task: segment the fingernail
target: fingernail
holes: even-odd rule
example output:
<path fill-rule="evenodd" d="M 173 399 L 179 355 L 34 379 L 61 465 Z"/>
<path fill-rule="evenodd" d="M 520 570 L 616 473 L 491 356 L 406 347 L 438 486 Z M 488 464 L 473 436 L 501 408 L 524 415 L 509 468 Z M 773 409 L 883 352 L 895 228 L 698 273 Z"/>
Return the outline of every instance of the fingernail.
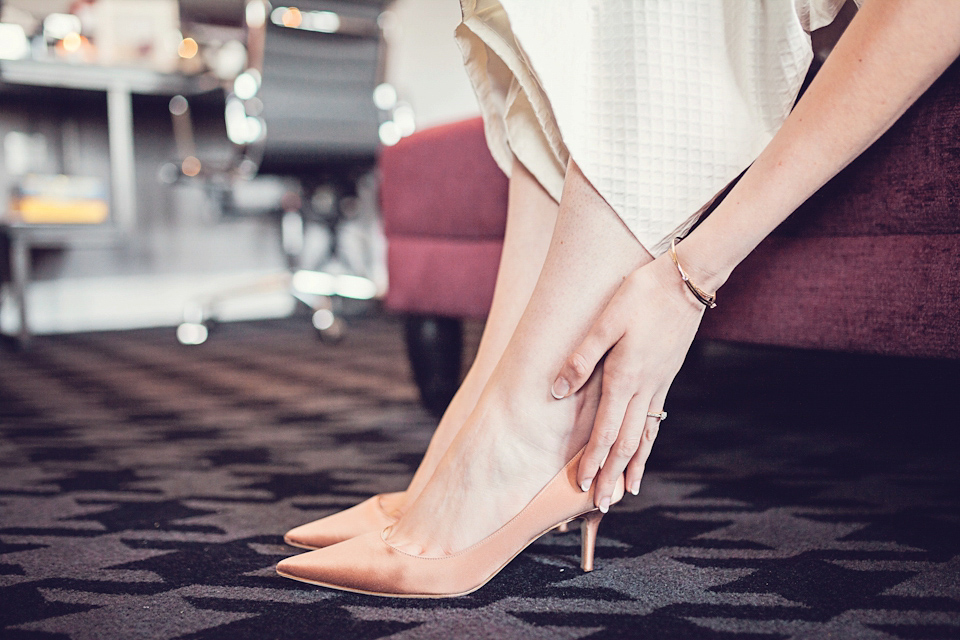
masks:
<path fill-rule="evenodd" d="M 631 486 L 630 491 L 634 496 L 638 495 L 640 486 L 640 482 L 636 482 Z"/>
<path fill-rule="evenodd" d="M 610 504 L 610 499 L 606 497 L 600 500 L 600 502 L 598 507 L 601 513 L 607 514 Z"/>
<path fill-rule="evenodd" d="M 592 483 L 592 479 L 586 479 L 580 485 L 583 492 L 587 492 L 589 490 Z"/>
<path fill-rule="evenodd" d="M 551 392 L 554 398 L 559 400 L 565 398 L 570 390 L 570 385 L 563 377 L 557 378 L 552 387 Z"/>

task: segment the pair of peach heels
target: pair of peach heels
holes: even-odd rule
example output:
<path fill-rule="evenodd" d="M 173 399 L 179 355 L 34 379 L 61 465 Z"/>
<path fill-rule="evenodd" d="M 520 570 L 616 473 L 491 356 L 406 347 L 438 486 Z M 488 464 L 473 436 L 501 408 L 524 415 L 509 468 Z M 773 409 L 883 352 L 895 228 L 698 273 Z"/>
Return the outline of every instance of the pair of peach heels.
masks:
<path fill-rule="evenodd" d="M 576 473 L 583 451 L 581 450 L 530 502 L 521 512 L 488 537 L 459 553 L 438 557 L 415 556 L 392 547 L 385 539 L 386 531 L 396 520 L 382 508 L 381 496 L 376 496 L 343 512 L 291 530 L 284 538 L 288 544 L 314 550 L 280 561 L 276 571 L 282 576 L 317 585 L 340 590 L 387 597 L 436 598 L 466 595 L 480 588 L 499 573 L 514 557 L 543 535 L 562 524 L 581 518 L 581 566 L 584 571 L 592 571 L 597 530 L 603 515 L 594 505 L 593 491 L 583 492 L 576 482 Z M 619 502 L 624 492 L 622 478 L 617 484 L 611 503 Z"/>

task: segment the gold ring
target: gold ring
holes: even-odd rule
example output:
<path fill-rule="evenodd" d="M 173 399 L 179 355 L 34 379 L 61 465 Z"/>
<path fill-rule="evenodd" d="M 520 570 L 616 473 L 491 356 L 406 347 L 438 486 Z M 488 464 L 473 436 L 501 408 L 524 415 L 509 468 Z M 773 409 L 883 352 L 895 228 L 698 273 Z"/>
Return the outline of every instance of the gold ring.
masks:
<path fill-rule="evenodd" d="M 663 411 L 658 413 L 656 412 L 647 412 L 646 416 L 656 418 L 660 421 L 666 420 L 667 416 L 667 411 Z"/>

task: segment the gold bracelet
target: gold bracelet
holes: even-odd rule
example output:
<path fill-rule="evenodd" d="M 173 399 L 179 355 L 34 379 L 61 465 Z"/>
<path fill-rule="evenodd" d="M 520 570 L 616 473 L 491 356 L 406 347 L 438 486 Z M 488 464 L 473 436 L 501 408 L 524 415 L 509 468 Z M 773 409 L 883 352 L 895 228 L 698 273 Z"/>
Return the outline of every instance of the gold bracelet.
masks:
<path fill-rule="evenodd" d="M 716 307 L 716 294 L 709 294 L 705 292 L 692 283 L 688 276 L 679 263 L 676 252 L 676 243 L 679 238 L 675 238 L 671 243 L 670 248 L 670 255 L 679 272 L 681 279 L 696 299 L 706 307 L 711 309 Z"/>

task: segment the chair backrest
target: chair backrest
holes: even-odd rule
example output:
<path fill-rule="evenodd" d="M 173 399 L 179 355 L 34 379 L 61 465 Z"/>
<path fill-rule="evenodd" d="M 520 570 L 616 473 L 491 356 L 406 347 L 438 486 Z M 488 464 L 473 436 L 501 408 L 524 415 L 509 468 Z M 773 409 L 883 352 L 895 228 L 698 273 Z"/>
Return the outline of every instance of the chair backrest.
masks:
<path fill-rule="evenodd" d="M 302 21 L 299 27 L 283 26 L 283 8 L 275 4 L 267 23 L 262 68 L 262 82 L 258 97 L 262 102 L 266 134 L 261 171 L 299 174 L 317 167 L 329 167 L 345 163 L 373 163 L 379 144 L 378 132 L 380 115 L 373 101 L 373 90 L 382 79 L 382 39 L 377 19 L 382 9 L 383 1 L 339 2 L 315 0 L 297 3 L 299 15 L 288 22 Z"/>
<path fill-rule="evenodd" d="M 212 165 L 222 169 L 240 168 L 240 159 L 246 157 L 244 171 L 248 175 L 254 165 L 259 173 L 289 175 L 311 183 L 326 176 L 351 174 L 373 167 L 379 143 L 380 114 L 373 102 L 373 91 L 382 78 L 383 46 L 378 20 L 385 0 L 332 1 L 328 0 L 298 0 L 294 9 L 276 2 L 269 6 L 264 27 L 248 30 L 249 65 L 259 77 L 259 88 L 252 99 L 241 100 L 231 93 L 228 81 L 223 89 L 189 99 L 191 125 L 195 131 L 201 154 L 215 154 L 217 161 Z M 181 16 L 186 20 L 236 28 L 244 25 L 245 7 L 260 0 L 181 0 Z M 239 108 L 241 121 L 250 112 L 262 124 L 263 134 L 256 142 L 233 146 L 234 161 L 224 147 L 230 125 L 224 123 L 224 112 L 228 122 Z"/>

